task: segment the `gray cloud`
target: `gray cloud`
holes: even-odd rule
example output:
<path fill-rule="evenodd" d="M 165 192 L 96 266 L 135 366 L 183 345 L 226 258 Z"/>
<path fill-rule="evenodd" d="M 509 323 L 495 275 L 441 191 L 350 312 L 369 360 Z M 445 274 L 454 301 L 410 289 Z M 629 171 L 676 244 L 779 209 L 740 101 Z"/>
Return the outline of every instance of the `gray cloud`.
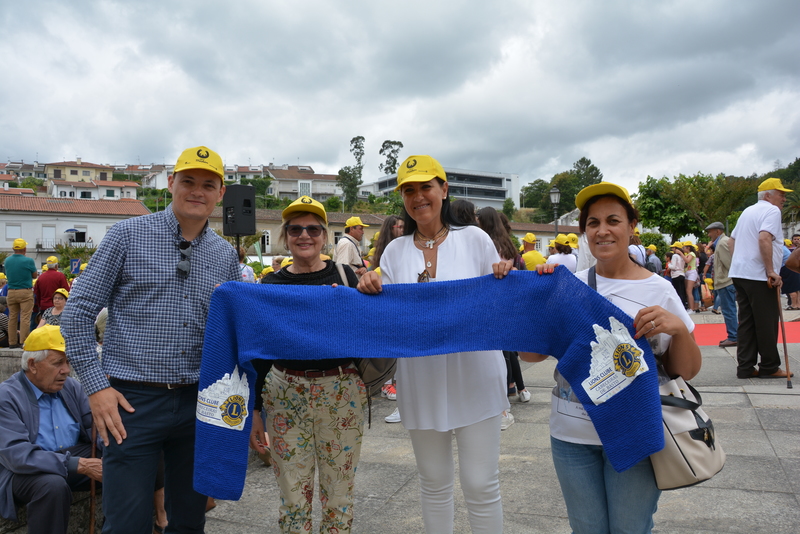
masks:
<path fill-rule="evenodd" d="M 800 112 L 797 107 L 800 72 L 800 4 L 794 1 L 730 2 L 496 2 L 435 3 L 414 1 L 393 5 L 373 2 L 267 1 L 217 2 L 213 1 L 129 1 L 17 2 L 3 7 L 2 22 L 7 34 L 0 46 L 0 61 L 6 81 L 0 89 L 0 158 L 52 161 L 78 156 L 97 163 L 171 162 L 185 145 L 207 144 L 219 150 L 229 163 L 310 163 L 320 172 L 331 172 L 352 161 L 347 144 L 355 134 L 367 137 L 367 179 L 377 178 L 378 149 L 384 139 L 402 140 L 405 154 L 430 152 L 447 166 L 519 173 L 524 181 L 549 177 L 586 155 L 610 178 L 617 177 L 631 187 L 645 177 L 698 172 L 747 174 L 771 170 L 773 160 L 793 161 L 800 145 Z"/>

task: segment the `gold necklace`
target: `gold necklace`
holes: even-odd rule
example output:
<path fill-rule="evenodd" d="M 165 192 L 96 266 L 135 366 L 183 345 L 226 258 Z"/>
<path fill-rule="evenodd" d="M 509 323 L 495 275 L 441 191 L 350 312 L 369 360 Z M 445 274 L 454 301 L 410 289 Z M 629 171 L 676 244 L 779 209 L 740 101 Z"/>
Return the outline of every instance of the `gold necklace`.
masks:
<path fill-rule="evenodd" d="M 431 238 L 422 234 L 418 229 L 415 233 L 415 240 L 420 246 L 425 248 L 432 249 L 436 243 L 445 237 L 449 232 L 449 228 L 445 225 Z"/>

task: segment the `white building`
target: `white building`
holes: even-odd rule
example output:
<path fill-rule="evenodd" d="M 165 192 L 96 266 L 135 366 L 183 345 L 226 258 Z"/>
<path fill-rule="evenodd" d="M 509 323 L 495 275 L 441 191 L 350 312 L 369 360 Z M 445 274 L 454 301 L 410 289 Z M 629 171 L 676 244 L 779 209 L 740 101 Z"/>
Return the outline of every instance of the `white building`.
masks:
<path fill-rule="evenodd" d="M 47 256 L 52 255 L 55 245 L 73 243 L 77 245 L 97 246 L 114 223 L 133 217 L 151 213 L 139 200 L 99 200 L 64 198 L 30 197 L 0 195 L 0 251 L 12 252 L 13 240 L 21 238 L 28 242 L 28 254 L 40 264 Z"/>
<path fill-rule="evenodd" d="M 476 171 L 445 167 L 449 189 L 449 196 L 456 198 L 470 201 L 478 208 L 490 206 L 500 211 L 506 199 L 511 198 L 517 204 L 520 191 L 519 178 L 517 174 Z M 377 196 L 389 195 L 397 185 L 397 173 L 380 178 L 377 182 L 360 186 L 359 197 L 366 197 L 371 193 Z"/>

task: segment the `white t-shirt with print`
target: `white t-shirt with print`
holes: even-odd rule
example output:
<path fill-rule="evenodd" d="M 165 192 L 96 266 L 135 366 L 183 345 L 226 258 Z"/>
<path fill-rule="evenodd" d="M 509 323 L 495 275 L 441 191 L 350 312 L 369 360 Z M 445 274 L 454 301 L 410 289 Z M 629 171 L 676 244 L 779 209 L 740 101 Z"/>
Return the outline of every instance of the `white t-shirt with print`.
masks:
<path fill-rule="evenodd" d="M 641 308 L 658 305 L 679 317 L 691 333 L 696 326 L 687 313 L 671 284 L 659 276 L 653 274 L 647 278 L 642 280 L 619 280 L 597 276 L 597 291 L 612 303 L 633 318 Z M 592 423 L 582 404 L 573 393 L 570 385 L 556 369 L 554 374 L 556 385 L 553 390 L 550 423 L 550 434 L 558 440 L 574 443 L 598 445 L 602 444 Z M 655 355 L 660 356 L 668 349 L 671 338 L 668 334 L 660 334 L 648 340 Z M 588 270 L 575 273 L 578 278 L 588 284 Z M 587 360 L 591 359 L 591 355 L 586 353 Z"/>

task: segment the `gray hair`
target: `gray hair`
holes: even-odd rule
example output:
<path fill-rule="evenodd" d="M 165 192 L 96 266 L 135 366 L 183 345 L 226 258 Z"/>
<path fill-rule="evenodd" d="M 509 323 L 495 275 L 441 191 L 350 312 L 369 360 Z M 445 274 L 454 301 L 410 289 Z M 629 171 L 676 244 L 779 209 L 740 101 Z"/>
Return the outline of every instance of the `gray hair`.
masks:
<path fill-rule="evenodd" d="M 760 202 L 760 200 L 765 200 L 766 195 L 772 193 L 776 190 L 766 190 L 764 191 L 759 191 L 757 194 L 757 198 Z"/>
<path fill-rule="evenodd" d="M 58 265 L 58 263 L 47 263 L 47 266 L 49 270 L 56 270 Z"/>
<path fill-rule="evenodd" d="M 47 357 L 49 353 L 49 350 L 41 350 L 39 351 L 23 351 L 21 361 L 21 367 L 23 371 L 29 370 L 29 360 L 33 359 L 35 363 L 43 362 Z"/>

